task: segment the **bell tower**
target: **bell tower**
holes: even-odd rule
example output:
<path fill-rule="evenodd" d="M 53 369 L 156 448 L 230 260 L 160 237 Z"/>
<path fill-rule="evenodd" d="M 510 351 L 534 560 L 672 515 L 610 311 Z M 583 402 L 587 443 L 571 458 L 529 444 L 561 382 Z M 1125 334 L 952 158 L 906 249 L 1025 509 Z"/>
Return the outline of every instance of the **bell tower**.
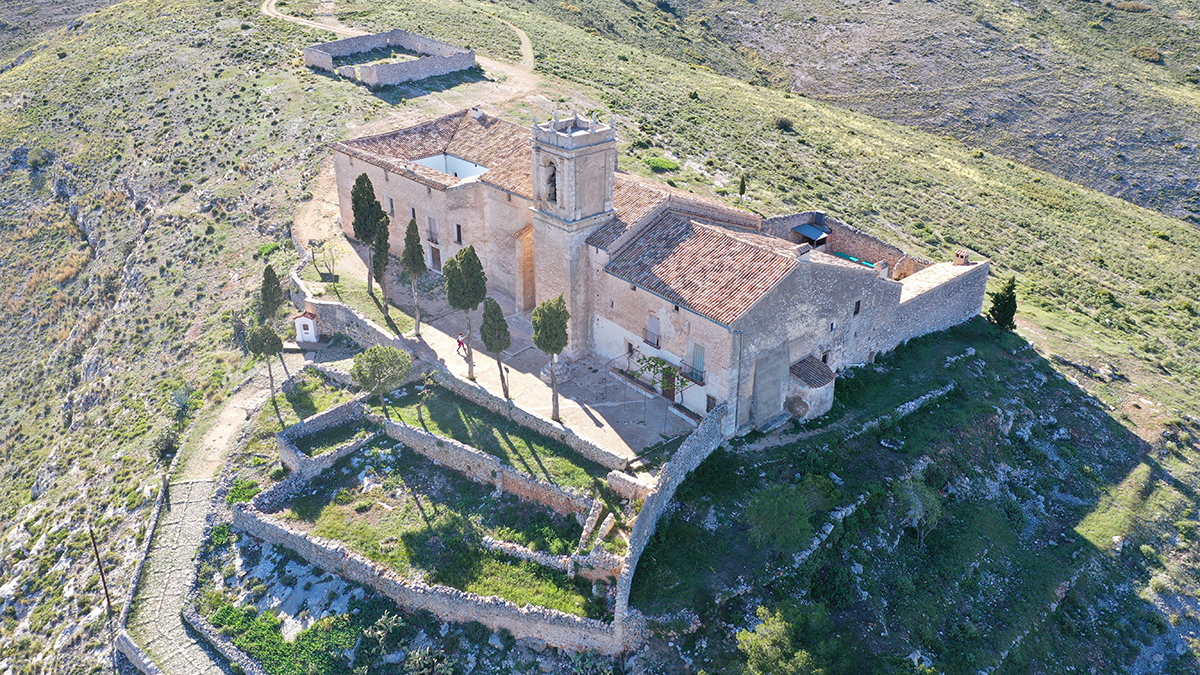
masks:
<path fill-rule="evenodd" d="M 613 188 L 617 157 L 613 125 L 574 116 L 561 120 L 556 116 L 552 121 L 533 125 L 532 175 L 534 199 L 533 235 L 537 303 L 563 293 L 571 317 L 568 328 L 569 342 L 562 356 L 570 359 L 577 358 L 587 351 L 591 338 L 593 304 L 590 292 L 591 266 L 586 237 L 597 228 L 613 218 Z"/>

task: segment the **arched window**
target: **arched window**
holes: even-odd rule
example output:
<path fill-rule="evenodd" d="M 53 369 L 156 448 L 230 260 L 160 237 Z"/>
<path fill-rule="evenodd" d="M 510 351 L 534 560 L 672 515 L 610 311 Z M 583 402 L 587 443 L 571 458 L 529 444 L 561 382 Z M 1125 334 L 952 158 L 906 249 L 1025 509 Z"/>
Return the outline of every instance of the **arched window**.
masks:
<path fill-rule="evenodd" d="M 556 167 L 553 163 L 548 164 L 547 183 L 547 201 L 551 203 L 557 203 L 557 193 L 558 189 Z"/>

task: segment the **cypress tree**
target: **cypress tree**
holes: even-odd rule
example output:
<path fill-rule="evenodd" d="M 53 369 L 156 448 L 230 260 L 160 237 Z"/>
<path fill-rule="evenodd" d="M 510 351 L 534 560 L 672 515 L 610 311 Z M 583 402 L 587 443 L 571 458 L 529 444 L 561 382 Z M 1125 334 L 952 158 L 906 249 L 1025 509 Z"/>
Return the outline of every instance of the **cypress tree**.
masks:
<path fill-rule="evenodd" d="M 511 346 L 511 336 L 508 325 L 504 318 L 502 309 L 494 298 L 489 297 L 484 300 L 484 308 L 480 331 L 482 340 L 487 350 L 493 352 L 496 359 L 500 375 L 503 392 L 506 399 L 510 398 L 508 384 L 500 354 Z"/>
<path fill-rule="evenodd" d="M 374 276 L 378 280 L 381 290 L 383 311 L 385 318 L 390 318 L 386 284 L 386 275 L 390 257 L 389 230 L 386 219 L 377 230 L 373 245 L 373 251 L 372 265 Z"/>
<path fill-rule="evenodd" d="M 369 257 L 373 257 L 373 246 L 380 231 L 387 229 L 387 216 L 375 195 L 373 185 L 366 173 L 358 175 L 351 192 L 351 203 L 353 218 L 352 227 L 355 238 L 367 246 Z M 368 260 L 367 283 L 369 293 L 373 293 L 372 280 L 373 260 Z"/>
<path fill-rule="evenodd" d="M 1015 330 L 1015 315 L 1017 307 L 1017 300 L 1015 290 L 1015 276 L 1010 276 L 1003 284 L 999 291 L 988 294 L 991 301 L 991 306 L 988 311 L 988 320 L 1002 330 Z"/>
<path fill-rule="evenodd" d="M 284 295 L 280 281 L 272 265 L 268 264 L 264 267 L 260 292 L 261 314 L 263 321 L 269 321 L 275 315 L 284 300 Z"/>
<path fill-rule="evenodd" d="M 468 379 L 474 380 L 473 355 L 471 344 L 472 329 L 471 312 L 476 309 L 486 296 L 486 276 L 472 245 L 461 250 L 443 266 L 443 274 L 445 278 L 447 299 L 451 307 L 464 311 L 467 324 L 466 342 L 468 366 Z"/>
<path fill-rule="evenodd" d="M 537 306 L 532 313 L 532 322 L 534 331 L 533 340 L 538 349 L 552 356 L 550 371 L 552 391 L 552 420 L 559 421 L 559 406 L 556 371 L 557 357 L 568 343 L 567 325 L 570 315 L 565 303 L 565 298 L 561 295 L 545 301 Z"/>
<path fill-rule="evenodd" d="M 421 316 L 417 289 L 417 279 L 425 274 L 427 270 L 422 246 L 415 219 L 410 219 L 406 230 L 404 247 L 401 257 L 401 264 L 408 274 L 411 284 L 415 308 L 415 336 L 420 337 Z"/>

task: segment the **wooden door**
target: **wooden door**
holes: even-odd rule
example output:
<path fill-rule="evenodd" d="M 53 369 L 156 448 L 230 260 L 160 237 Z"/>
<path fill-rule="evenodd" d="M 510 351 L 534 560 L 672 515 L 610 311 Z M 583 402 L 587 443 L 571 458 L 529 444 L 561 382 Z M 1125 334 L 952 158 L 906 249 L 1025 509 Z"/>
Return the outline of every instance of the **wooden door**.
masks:
<path fill-rule="evenodd" d="M 522 291 L 521 310 L 532 310 L 535 305 L 535 284 L 534 249 L 531 232 L 521 238 L 521 287 Z"/>
<path fill-rule="evenodd" d="M 431 265 L 432 269 L 440 273 L 442 269 L 441 254 L 440 249 L 436 247 L 431 247 Z"/>
<path fill-rule="evenodd" d="M 675 377 L 674 372 L 668 371 L 663 374 L 663 383 L 662 381 L 663 396 L 669 400 L 674 401 L 676 392 L 675 385 Z"/>

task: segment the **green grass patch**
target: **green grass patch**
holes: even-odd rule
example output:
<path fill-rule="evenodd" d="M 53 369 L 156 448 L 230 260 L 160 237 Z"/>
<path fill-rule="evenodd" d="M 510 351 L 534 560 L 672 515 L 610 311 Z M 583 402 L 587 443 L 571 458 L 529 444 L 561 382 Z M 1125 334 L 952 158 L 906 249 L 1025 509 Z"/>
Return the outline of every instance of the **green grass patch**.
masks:
<path fill-rule="evenodd" d="M 372 426 L 355 421 L 336 425 L 294 439 L 294 443 L 299 451 L 311 457 L 315 457 L 338 448 L 342 446 L 365 438 L 375 430 Z"/>
<path fill-rule="evenodd" d="M 573 583 L 561 572 L 486 551 L 480 545 L 484 535 L 558 555 L 570 554 L 578 542 L 582 529 L 573 518 L 560 516 L 539 505 L 521 501 L 510 495 L 496 496 L 490 487 L 474 483 L 409 451 L 395 452 L 391 442 L 374 442 L 362 453 L 341 460 L 330 472 L 316 494 L 300 497 L 281 516 L 319 536 L 341 541 L 368 558 L 387 564 L 402 574 L 485 595 L 497 595 L 521 604 L 529 602 L 584 616 L 594 602 L 587 587 Z M 365 492 L 357 477 L 365 469 L 376 488 Z"/>
<path fill-rule="evenodd" d="M 453 439 L 499 458 L 514 468 L 557 485 L 597 491 L 605 487 L 608 469 L 583 457 L 564 443 L 547 437 L 462 398 L 440 386 L 432 385 L 421 391 L 410 385 L 406 395 L 393 398 L 386 411 L 390 417 L 440 436 Z M 385 413 L 377 398 L 367 401 L 367 408 L 377 414 Z"/>

